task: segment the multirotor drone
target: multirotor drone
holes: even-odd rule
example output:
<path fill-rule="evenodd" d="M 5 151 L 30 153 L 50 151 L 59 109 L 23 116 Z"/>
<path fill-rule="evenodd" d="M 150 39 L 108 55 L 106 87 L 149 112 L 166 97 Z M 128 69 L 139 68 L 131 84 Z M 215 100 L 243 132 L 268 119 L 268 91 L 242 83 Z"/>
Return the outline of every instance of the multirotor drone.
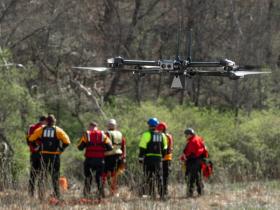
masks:
<path fill-rule="evenodd" d="M 234 61 L 227 59 L 222 59 L 218 61 L 193 61 L 191 57 L 191 32 L 189 38 L 188 54 L 188 58 L 185 60 L 180 59 L 178 55 L 178 48 L 177 50 L 177 54 L 174 60 L 167 60 L 163 59 L 157 60 L 139 60 L 125 59 L 121 57 L 116 57 L 107 59 L 107 67 L 71 67 L 75 69 L 90 70 L 100 72 L 110 71 L 113 72 L 128 72 L 136 75 L 143 76 L 152 74 L 156 74 L 169 75 L 174 76 L 171 88 L 184 88 L 182 85 L 182 78 L 191 78 L 194 76 L 207 76 L 228 77 L 229 79 L 236 80 L 248 75 L 263 74 L 271 72 L 253 71 L 256 69 L 260 69 L 261 66 L 250 65 L 238 66 Z"/>

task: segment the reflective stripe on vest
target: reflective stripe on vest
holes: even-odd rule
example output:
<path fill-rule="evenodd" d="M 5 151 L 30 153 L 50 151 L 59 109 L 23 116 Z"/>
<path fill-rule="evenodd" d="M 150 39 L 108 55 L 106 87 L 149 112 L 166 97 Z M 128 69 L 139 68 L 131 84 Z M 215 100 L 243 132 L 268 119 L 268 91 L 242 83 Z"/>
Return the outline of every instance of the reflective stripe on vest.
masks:
<path fill-rule="evenodd" d="M 147 149 L 146 156 L 152 157 L 150 156 L 155 156 L 159 157 L 162 156 L 163 139 L 163 137 L 161 133 L 151 132 L 151 139 L 148 143 L 147 145 Z"/>
<path fill-rule="evenodd" d="M 41 139 L 42 143 L 42 151 L 40 152 L 44 153 L 53 152 L 57 152 L 59 147 L 60 141 L 57 139 L 56 134 L 56 129 L 55 127 L 51 127 L 47 126 L 43 128 L 42 137 Z"/>

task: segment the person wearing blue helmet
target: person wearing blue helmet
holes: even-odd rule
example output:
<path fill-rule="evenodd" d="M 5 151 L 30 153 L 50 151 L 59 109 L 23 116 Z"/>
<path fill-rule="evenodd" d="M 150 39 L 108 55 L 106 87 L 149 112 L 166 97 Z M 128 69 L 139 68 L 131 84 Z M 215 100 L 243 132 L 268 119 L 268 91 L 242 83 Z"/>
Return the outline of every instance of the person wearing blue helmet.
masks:
<path fill-rule="evenodd" d="M 144 184 L 141 192 L 143 195 L 147 193 L 151 196 L 156 196 L 155 189 L 155 185 L 159 186 L 158 187 L 158 192 L 161 198 L 164 198 L 163 188 L 162 169 L 162 159 L 166 153 L 167 149 L 167 140 L 166 136 L 156 130 L 156 128 L 159 123 L 158 118 L 150 118 L 147 122 L 148 126 L 148 130 L 143 133 L 140 140 L 139 147 L 139 163 L 143 164 L 144 176 Z M 148 189 L 148 192 L 144 191 Z"/>

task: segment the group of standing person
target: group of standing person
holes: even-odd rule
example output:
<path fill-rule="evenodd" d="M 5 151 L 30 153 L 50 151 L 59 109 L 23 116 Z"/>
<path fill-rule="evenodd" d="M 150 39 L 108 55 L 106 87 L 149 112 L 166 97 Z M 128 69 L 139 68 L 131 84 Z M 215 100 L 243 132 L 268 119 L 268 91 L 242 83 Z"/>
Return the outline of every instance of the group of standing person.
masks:
<path fill-rule="evenodd" d="M 117 178 L 120 170 L 124 168 L 126 161 L 126 140 L 123 134 L 117 128 L 117 123 L 115 119 L 110 119 L 107 123 L 107 131 L 99 130 L 97 122 L 90 122 L 86 131 L 84 131 L 77 145 L 78 150 L 85 150 L 84 171 L 85 180 L 84 183 L 83 195 L 88 198 L 91 193 L 91 187 L 94 173 L 98 191 L 98 198 L 105 198 L 104 186 L 108 181 L 111 195 L 115 195 L 117 188 Z M 31 154 L 30 159 L 31 166 L 29 184 L 29 194 L 34 197 L 34 192 L 36 179 L 38 179 L 38 191 L 39 199 L 44 199 L 45 193 L 45 186 L 47 178 L 47 171 L 51 176 L 54 193 L 54 197 L 60 198 L 59 180 L 60 174 L 60 156 L 64 151 L 66 147 L 70 144 L 70 140 L 68 136 L 60 127 L 56 126 L 56 119 L 53 115 L 39 117 L 39 122 L 30 126 L 27 133 L 27 142 L 29 146 Z M 141 189 L 141 195 L 145 195 L 156 196 L 156 188 L 161 199 L 165 199 L 168 195 L 168 181 L 171 170 L 171 165 L 173 149 L 173 137 L 167 130 L 167 124 L 164 122 L 159 122 L 157 118 L 151 118 L 147 120 L 148 129 L 142 135 L 139 144 L 139 163 L 143 165 L 143 170 L 144 178 Z M 201 165 L 202 159 L 208 157 L 208 153 L 202 138 L 195 134 L 194 129 L 188 128 L 184 131 L 187 138 L 186 145 L 180 158 L 187 167 L 186 172 L 188 192 L 186 196 L 193 196 L 194 186 L 196 183 L 198 196 L 203 194 L 203 185 L 201 175 Z"/>
<path fill-rule="evenodd" d="M 139 162 L 143 164 L 143 169 L 145 177 L 143 188 L 144 193 L 155 197 L 155 185 L 157 185 L 160 198 L 165 199 L 168 195 L 168 180 L 171 169 L 172 154 L 174 141 L 172 135 L 167 130 L 167 124 L 164 122 L 159 122 L 157 118 L 150 118 L 147 122 L 148 126 L 148 130 L 143 133 L 139 145 Z M 198 195 L 203 195 L 203 187 L 201 167 L 205 158 L 208 158 L 208 152 L 203 140 L 200 136 L 196 135 L 195 131 L 191 128 L 187 128 L 184 132 L 187 140 L 186 145 L 180 158 L 180 159 L 186 167 L 187 191 L 187 196 L 191 198 L 194 194 L 194 185 L 196 185 Z"/>

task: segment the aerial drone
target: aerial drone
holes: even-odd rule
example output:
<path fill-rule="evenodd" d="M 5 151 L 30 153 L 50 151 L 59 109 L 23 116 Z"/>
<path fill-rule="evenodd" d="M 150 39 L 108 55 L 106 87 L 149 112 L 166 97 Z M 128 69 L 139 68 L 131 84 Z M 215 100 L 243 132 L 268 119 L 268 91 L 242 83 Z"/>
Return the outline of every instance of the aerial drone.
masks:
<path fill-rule="evenodd" d="M 179 46 L 177 42 L 177 52 L 174 60 L 167 60 L 163 59 L 157 60 L 139 60 L 125 59 L 119 56 L 117 57 L 107 59 L 107 67 L 72 67 L 73 69 L 90 70 L 98 72 L 103 72 L 107 71 L 114 72 L 128 72 L 137 75 L 142 76 L 154 74 L 169 75 L 174 76 L 171 88 L 175 88 L 184 89 L 182 84 L 186 84 L 186 79 L 190 79 L 195 76 L 208 76 L 227 77 L 232 80 L 236 80 L 244 77 L 248 75 L 265 74 L 271 72 L 253 71 L 255 69 L 260 69 L 262 66 L 249 65 L 239 66 L 233 61 L 225 58 L 218 61 L 193 61 L 191 55 L 191 47 L 192 43 L 191 30 L 189 34 L 188 52 L 188 56 L 186 60 L 180 59 L 178 52 Z"/>

